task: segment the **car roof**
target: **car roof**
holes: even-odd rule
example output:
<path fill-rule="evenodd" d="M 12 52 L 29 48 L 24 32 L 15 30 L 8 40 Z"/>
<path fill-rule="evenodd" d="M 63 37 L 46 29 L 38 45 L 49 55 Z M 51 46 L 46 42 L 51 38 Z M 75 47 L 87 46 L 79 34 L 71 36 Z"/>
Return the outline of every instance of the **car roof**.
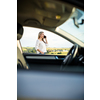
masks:
<path fill-rule="evenodd" d="M 18 0 L 17 3 L 17 21 L 24 26 L 38 27 L 43 28 L 55 28 L 63 23 L 71 16 L 72 12 L 72 11 L 75 6 L 73 6 L 73 4 L 68 3 L 70 2 L 66 2 L 66 3 L 62 1 L 48 0 Z"/>

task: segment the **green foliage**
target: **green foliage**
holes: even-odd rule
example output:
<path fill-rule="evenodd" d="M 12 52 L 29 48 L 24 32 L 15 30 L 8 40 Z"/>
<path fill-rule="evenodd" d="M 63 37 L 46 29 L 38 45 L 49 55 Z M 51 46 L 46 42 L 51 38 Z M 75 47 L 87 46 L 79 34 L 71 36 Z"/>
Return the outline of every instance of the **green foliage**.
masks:
<path fill-rule="evenodd" d="M 54 55 L 67 55 L 67 54 L 70 49 L 71 48 L 47 48 L 47 54 L 51 55 L 49 54 Z M 36 55 L 36 52 L 35 47 L 22 47 L 23 52 L 26 53 L 35 53 Z"/>
<path fill-rule="evenodd" d="M 60 52 L 56 53 L 59 54 L 63 54 Z"/>
<path fill-rule="evenodd" d="M 49 50 L 47 50 L 47 53 L 49 53 Z"/>
<path fill-rule="evenodd" d="M 26 53 L 36 53 L 36 52 L 35 48 L 29 47 L 22 47 L 23 52 Z"/>

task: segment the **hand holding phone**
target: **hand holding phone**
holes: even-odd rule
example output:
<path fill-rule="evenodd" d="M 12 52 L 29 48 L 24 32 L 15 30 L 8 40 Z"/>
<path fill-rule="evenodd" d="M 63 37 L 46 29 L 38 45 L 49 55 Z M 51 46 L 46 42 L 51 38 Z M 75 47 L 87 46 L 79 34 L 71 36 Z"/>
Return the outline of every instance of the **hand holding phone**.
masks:
<path fill-rule="evenodd" d="M 45 38 L 46 38 L 45 34 L 44 37 Z"/>

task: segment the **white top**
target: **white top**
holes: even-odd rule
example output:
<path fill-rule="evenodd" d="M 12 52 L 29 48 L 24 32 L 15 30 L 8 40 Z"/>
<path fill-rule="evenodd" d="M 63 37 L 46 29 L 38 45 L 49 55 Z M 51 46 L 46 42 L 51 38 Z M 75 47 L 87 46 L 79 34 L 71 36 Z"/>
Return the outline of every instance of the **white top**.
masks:
<path fill-rule="evenodd" d="M 47 52 L 46 47 L 49 45 L 47 44 L 42 41 L 40 41 L 39 38 L 36 42 L 35 48 L 36 50 L 38 55 L 39 53 L 41 52 L 37 51 L 37 49 L 41 50 L 43 52 Z"/>

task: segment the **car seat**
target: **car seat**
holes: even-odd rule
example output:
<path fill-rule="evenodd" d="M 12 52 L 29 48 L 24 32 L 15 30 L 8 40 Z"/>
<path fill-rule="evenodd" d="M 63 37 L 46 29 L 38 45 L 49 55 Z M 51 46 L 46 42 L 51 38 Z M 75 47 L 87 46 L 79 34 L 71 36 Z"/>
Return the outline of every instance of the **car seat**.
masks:
<path fill-rule="evenodd" d="M 26 62 L 22 53 L 19 45 L 18 42 L 21 42 L 18 40 L 20 40 L 23 34 L 23 28 L 21 24 L 17 23 L 17 69 L 29 69 L 29 68 Z"/>

